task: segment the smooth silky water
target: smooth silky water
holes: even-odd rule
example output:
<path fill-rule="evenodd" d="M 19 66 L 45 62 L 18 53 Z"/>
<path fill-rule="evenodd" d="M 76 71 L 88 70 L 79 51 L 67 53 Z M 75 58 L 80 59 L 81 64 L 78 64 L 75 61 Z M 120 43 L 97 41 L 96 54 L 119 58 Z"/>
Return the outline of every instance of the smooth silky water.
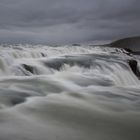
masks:
<path fill-rule="evenodd" d="M 0 140 L 140 140 L 140 84 L 139 77 L 136 76 L 131 69 L 128 63 L 129 60 L 134 59 L 139 63 L 139 58 L 132 55 L 127 55 L 124 50 L 121 49 L 86 46 L 64 46 L 58 47 L 22 45 L 2 47 L 0 47 Z"/>

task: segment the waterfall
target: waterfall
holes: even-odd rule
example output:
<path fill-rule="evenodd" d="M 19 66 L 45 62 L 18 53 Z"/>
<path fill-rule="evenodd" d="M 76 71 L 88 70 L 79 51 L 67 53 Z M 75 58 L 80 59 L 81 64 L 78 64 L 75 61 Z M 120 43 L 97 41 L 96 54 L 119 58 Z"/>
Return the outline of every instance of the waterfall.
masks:
<path fill-rule="evenodd" d="M 107 139 L 116 140 L 125 140 L 140 139 L 139 131 L 140 127 L 140 105 L 139 107 L 140 99 L 140 83 L 139 78 L 140 64 L 140 60 L 138 56 L 130 55 L 125 50 L 121 49 L 97 46 L 87 46 L 83 45 L 79 46 L 57 46 L 57 47 L 38 45 L 16 45 L 18 46 L 11 45 L 7 46 L 0 46 L 0 140 L 17 140 L 22 139 L 29 140 L 45 140 L 43 139 L 52 140 L 94 140 L 92 139 L 99 140 Z"/>

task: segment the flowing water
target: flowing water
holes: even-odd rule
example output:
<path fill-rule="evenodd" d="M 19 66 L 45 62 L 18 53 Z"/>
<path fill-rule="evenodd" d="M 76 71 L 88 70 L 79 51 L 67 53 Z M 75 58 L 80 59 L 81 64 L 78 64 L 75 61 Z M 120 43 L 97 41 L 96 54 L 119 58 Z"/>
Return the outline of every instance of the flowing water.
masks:
<path fill-rule="evenodd" d="M 7 46 L 0 46 L 0 140 L 140 140 L 140 82 L 138 78 L 131 69 L 128 63 L 129 59 L 135 59 L 139 63 L 139 58 L 132 55 L 127 55 L 125 51 L 121 49 L 86 46 L 64 46 L 58 47 L 22 45 L 14 46 L 11 45 Z"/>

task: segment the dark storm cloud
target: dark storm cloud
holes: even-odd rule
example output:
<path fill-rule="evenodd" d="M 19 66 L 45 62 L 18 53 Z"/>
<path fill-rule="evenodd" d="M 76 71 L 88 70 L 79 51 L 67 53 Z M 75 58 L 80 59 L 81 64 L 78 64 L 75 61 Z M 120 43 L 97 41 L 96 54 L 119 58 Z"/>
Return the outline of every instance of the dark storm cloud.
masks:
<path fill-rule="evenodd" d="M 58 44 L 56 43 L 62 44 L 80 42 L 88 42 L 96 40 L 108 40 L 134 35 L 139 35 L 140 31 L 139 25 L 140 23 L 140 7 L 139 9 L 140 1 L 138 0 L 105 0 L 107 1 L 99 0 L 0 0 L 0 41 L 2 42 L 25 43 L 23 42 L 36 43 L 51 43 Z"/>

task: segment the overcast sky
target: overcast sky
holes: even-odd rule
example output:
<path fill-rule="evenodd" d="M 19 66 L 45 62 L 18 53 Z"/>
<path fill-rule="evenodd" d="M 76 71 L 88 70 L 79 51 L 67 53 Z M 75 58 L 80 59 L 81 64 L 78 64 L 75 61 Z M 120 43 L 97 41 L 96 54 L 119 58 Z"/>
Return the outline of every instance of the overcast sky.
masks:
<path fill-rule="evenodd" d="M 60 44 L 64 44 L 84 42 L 91 42 L 95 40 L 112 40 L 124 37 L 140 35 L 140 0 L 0 0 L 0 42 L 17 43 L 39 43 Z"/>

